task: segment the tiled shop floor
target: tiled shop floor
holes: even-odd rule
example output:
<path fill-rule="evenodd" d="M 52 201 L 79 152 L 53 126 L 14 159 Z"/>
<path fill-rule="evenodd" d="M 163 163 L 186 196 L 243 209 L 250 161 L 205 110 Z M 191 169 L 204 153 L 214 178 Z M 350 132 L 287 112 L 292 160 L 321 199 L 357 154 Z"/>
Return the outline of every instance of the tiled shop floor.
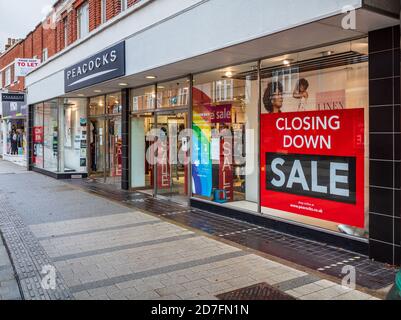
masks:
<path fill-rule="evenodd" d="M 142 211 L 133 210 L 44 176 L 33 174 L 8 175 L 0 180 L 0 191 L 9 203 L 20 216 L 44 249 L 68 288 L 76 299 L 215 299 L 217 295 L 263 282 L 274 286 L 298 299 L 374 299 L 372 296 L 311 275 L 307 273 L 209 237 L 199 232 L 187 229 Z"/>

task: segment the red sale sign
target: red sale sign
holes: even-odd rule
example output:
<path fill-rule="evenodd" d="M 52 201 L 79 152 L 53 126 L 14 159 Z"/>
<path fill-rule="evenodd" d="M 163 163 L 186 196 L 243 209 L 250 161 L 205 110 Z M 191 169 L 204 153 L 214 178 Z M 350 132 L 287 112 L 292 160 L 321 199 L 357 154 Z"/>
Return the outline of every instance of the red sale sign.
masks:
<path fill-rule="evenodd" d="M 346 110 L 320 111 L 290 113 L 268 114 L 262 115 L 261 125 L 261 206 L 356 227 L 364 229 L 364 109 L 350 109 Z"/>

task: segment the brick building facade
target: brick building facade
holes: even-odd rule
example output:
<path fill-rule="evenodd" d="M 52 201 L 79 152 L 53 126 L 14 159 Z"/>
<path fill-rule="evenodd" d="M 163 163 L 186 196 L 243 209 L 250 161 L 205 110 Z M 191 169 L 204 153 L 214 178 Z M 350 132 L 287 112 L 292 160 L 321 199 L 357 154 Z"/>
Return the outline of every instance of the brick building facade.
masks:
<path fill-rule="evenodd" d="M 88 3 L 89 13 L 88 29 L 89 34 L 103 24 L 116 16 L 126 9 L 141 1 L 142 0 L 58 0 L 53 7 L 53 12 L 42 22 L 37 25 L 24 39 L 18 40 L 4 52 L 0 54 L 0 89 L 2 89 L 14 92 L 23 91 L 25 87 L 24 77 L 14 77 L 14 61 L 18 58 L 39 58 L 43 62 L 77 41 L 78 37 L 78 11 L 84 4 Z"/>

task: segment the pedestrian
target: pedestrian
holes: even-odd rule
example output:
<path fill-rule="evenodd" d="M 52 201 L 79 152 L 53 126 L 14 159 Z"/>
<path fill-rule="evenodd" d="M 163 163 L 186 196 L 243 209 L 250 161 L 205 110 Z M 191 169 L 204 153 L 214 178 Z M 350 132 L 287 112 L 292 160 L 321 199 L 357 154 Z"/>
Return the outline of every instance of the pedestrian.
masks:
<path fill-rule="evenodd" d="M 13 155 L 17 155 L 18 153 L 18 138 L 17 133 L 14 129 L 11 133 L 11 138 L 10 136 L 11 144 L 11 154 Z"/>

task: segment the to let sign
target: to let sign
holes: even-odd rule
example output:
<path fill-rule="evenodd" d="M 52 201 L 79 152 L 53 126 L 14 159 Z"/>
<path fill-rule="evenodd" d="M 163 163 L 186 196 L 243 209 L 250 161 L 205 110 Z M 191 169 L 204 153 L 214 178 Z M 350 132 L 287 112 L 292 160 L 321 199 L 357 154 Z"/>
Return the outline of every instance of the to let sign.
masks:
<path fill-rule="evenodd" d="M 42 62 L 38 59 L 27 59 L 17 58 L 15 61 L 15 73 L 17 77 L 24 77 L 30 72 L 37 68 L 40 64 Z"/>
<path fill-rule="evenodd" d="M 74 65 L 64 70 L 65 93 L 70 92 L 93 85 L 119 77 L 124 76 L 125 74 L 125 42 L 122 42 L 101 52 Z"/>

